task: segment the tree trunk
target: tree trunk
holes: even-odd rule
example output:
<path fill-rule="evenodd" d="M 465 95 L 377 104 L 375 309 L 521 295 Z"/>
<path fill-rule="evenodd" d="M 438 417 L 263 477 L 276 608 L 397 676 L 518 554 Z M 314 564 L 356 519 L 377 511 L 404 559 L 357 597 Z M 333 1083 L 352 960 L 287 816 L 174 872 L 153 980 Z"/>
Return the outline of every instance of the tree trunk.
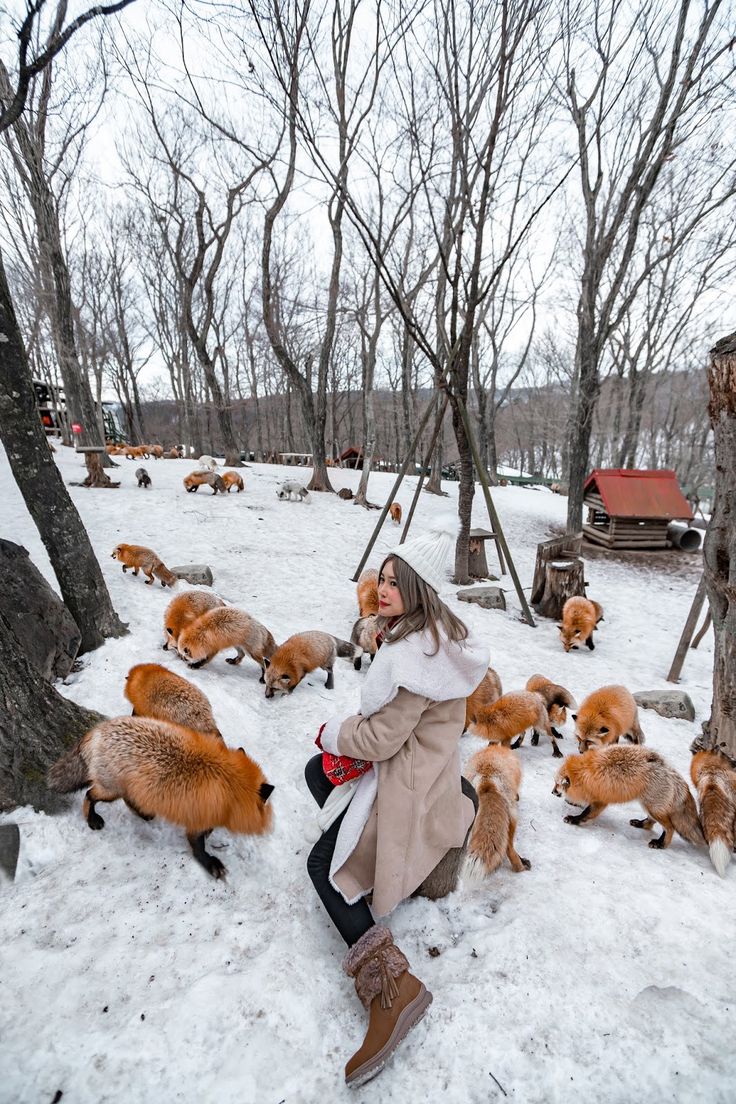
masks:
<path fill-rule="evenodd" d="M 576 356 L 578 367 L 578 379 L 576 393 L 571 402 L 568 427 L 566 454 L 569 462 L 567 532 L 576 533 L 582 528 L 584 488 L 585 478 L 588 473 L 590 441 L 594 414 L 600 387 L 598 369 L 598 356 L 593 347 L 592 330 L 581 327 L 578 334 Z"/>
<path fill-rule="evenodd" d="M 444 430 L 438 423 L 443 422 L 446 406 L 443 402 L 438 408 L 433 429 L 433 435 L 436 434 L 436 442 L 431 463 L 431 470 L 429 479 L 424 488 L 425 492 L 442 496 L 446 495 L 441 486 L 441 477 L 443 462 L 443 446 Z M 437 378 L 434 380 L 436 386 Z"/>
<path fill-rule="evenodd" d="M 85 458 L 85 463 L 88 474 L 80 486 L 96 488 L 112 488 L 119 487 L 120 483 L 111 481 L 104 470 L 103 463 L 103 459 L 106 453 L 102 452 L 88 452 L 84 454 Z"/>
<path fill-rule="evenodd" d="M 48 790 L 45 784 L 46 771 L 70 746 L 101 719 L 99 714 L 84 709 L 60 695 L 26 660 L 19 643 L 5 618 L 0 613 L 0 699 L 4 703 L 0 715 L 0 812 L 26 803 L 50 813 L 66 804 L 66 800 Z"/>
<path fill-rule="evenodd" d="M 632 368 L 628 409 L 628 422 L 621 453 L 622 467 L 634 468 L 636 460 L 644 402 L 646 388 L 647 376 L 644 372 L 639 372 Z"/>
<path fill-rule="evenodd" d="M 474 490 L 474 467 L 470 447 L 459 410 L 451 397 L 453 408 L 453 426 L 459 454 L 460 466 L 460 483 L 458 495 L 458 512 L 461 527 L 457 539 L 455 551 L 455 568 L 453 582 L 457 585 L 468 585 L 473 582 L 468 569 L 469 538 Z M 462 397 L 465 402 L 467 387 Z"/>
<path fill-rule="evenodd" d="M 208 352 L 204 341 L 197 332 L 193 322 L 189 322 L 190 315 L 188 313 L 188 332 L 204 374 L 214 407 L 224 451 L 226 467 L 239 467 L 243 465 L 240 459 L 240 449 L 236 441 L 232 421 L 230 405 L 224 396 L 215 372 L 215 366 Z"/>
<path fill-rule="evenodd" d="M 43 143 L 37 136 L 32 136 L 29 126 L 22 118 L 13 125 L 19 152 L 15 159 L 19 169 L 21 160 L 25 171 L 27 194 L 33 210 L 38 239 L 41 276 L 47 298 L 52 340 L 64 386 L 66 405 L 72 421 L 82 426 L 78 441 L 84 445 L 103 445 L 88 377 L 81 369 L 74 333 L 74 311 L 71 294 L 71 284 L 67 262 L 64 253 L 57 203 L 46 176 Z"/>
<path fill-rule="evenodd" d="M 736 764 L 736 512 L 733 507 L 736 502 L 736 333 L 718 342 L 712 351 L 708 376 L 710 392 L 709 412 L 715 438 L 715 496 L 713 509 L 704 544 L 704 565 L 706 588 L 715 636 L 712 715 L 703 725 L 703 733 L 694 746 L 720 749 Z"/>
<path fill-rule="evenodd" d="M 80 655 L 101 645 L 106 637 L 124 635 L 127 631 L 114 611 L 105 582 L 85 529 L 52 458 L 36 408 L 35 394 L 0 255 L 0 430 L 13 474 L 44 543 L 57 578 L 64 601 L 82 633 Z"/>

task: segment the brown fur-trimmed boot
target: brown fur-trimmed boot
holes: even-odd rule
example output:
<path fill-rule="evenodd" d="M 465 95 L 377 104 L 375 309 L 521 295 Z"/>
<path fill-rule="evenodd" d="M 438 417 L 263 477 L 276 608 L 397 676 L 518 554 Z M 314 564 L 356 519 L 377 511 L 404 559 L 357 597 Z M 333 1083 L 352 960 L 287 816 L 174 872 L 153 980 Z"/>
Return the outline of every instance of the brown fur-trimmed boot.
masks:
<path fill-rule="evenodd" d="M 346 1083 L 352 1087 L 357 1087 L 377 1075 L 411 1028 L 421 1020 L 432 1001 L 432 996 L 421 982 L 409 972 L 407 959 L 394 943 L 391 931 L 384 926 L 374 926 L 368 930 L 348 952 L 343 962 L 343 970 L 355 980 L 356 992 L 369 1013 L 369 1025 L 363 1043 L 347 1064 L 345 1070 Z"/>

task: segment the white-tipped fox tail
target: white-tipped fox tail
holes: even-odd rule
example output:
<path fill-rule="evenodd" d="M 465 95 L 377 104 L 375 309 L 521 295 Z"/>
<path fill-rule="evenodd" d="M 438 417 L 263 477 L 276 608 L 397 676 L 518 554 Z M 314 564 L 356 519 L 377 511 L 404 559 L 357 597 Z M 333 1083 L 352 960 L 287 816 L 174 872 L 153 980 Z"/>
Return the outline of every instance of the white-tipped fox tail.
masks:
<path fill-rule="evenodd" d="M 478 855 L 472 854 L 466 854 L 461 873 L 461 877 L 463 884 L 469 886 L 481 884 L 488 875 L 488 871 L 483 861 Z"/>
<path fill-rule="evenodd" d="M 711 861 L 717 872 L 721 877 L 725 876 L 729 864 L 731 860 L 731 853 L 729 848 L 725 842 L 721 839 L 715 839 L 710 842 L 709 850 Z"/>

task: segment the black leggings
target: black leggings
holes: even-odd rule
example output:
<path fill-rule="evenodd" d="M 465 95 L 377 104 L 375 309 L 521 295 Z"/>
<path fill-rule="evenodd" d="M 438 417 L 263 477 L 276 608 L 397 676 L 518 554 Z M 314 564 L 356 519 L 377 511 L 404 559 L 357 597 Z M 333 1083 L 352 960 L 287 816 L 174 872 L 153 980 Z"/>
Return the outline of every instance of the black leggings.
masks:
<path fill-rule="evenodd" d="M 343 812 L 323 834 L 314 846 L 307 860 L 308 873 L 323 904 L 337 930 L 349 947 L 356 943 L 367 930 L 374 925 L 374 918 L 364 897 L 352 905 L 347 904 L 342 896 L 330 883 L 329 872 L 339 830 L 345 813 Z M 317 754 L 309 760 L 305 768 L 305 777 L 309 790 L 321 808 L 334 787 L 322 770 L 322 754 Z M 467 779 L 461 777 L 462 793 L 472 798 L 476 811 L 478 806 L 478 800 L 474 789 Z"/>
<path fill-rule="evenodd" d="M 349 947 L 358 941 L 375 923 L 365 897 L 350 906 L 329 881 L 329 871 L 340 825 L 344 816 L 344 811 L 323 834 L 314 846 L 307 859 L 307 870 L 317 892 L 330 918 L 341 936 Z M 334 787 L 324 773 L 322 767 L 322 754 L 317 754 L 308 761 L 305 768 L 305 778 L 309 789 L 319 806 L 323 806 Z"/>

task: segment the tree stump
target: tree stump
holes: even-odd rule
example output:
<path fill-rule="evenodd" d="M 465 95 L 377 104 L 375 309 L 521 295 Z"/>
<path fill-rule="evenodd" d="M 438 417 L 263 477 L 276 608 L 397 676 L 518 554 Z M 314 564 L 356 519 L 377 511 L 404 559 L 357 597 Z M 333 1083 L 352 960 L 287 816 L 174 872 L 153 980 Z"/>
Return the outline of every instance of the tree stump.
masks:
<path fill-rule="evenodd" d="M 505 565 L 502 552 L 494 533 L 481 529 L 472 529 L 469 534 L 468 574 L 473 579 L 485 579 L 494 578 L 490 573 L 488 567 L 485 546 L 485 542 L 489 540 L 496 541 L 501 573 L 505 575 Z"/>
<path fill-rule="evenodd" d="M 121 483 L 111 481 L 104 470 L 103 465 L 103 456 L 107 455 L 104 448 L 90 446 L 76 450 L 84 453 L 86 467 L 88 474 L 86 479 L 82 482 L 81 486 L 99 488 L 114 488 L 119 487 Z"/>
<path fill-rule="evenodd" d="M 560 618 L 565 600 L 573 596 L 585 596 L 584 567 L 580 558 L 582 547 L 582 532 L 575 535 L 569 534 L 538 544 L 534 576 L 530 601 L 536 612 L 543 616 Z M 569 578 L 565 579 L 565 572 L 560 569 L 561 564 L 578 565 L 569 567 Z M 553 562 L 558 566 L 551 572 L 547 570 Z M 559 587 L 559 598 L 555 597 Z"/>
<path fill-rule="evenodd" d="M 544 587 L 540 600 L 534 604 L 535 610 L 542 616 L 557 619 L 561 618 L 565 601 L 574 596 L 584 596 L 584 564 L 580 558 L 562 561 L 554 560 L 545 564 Z"/>

